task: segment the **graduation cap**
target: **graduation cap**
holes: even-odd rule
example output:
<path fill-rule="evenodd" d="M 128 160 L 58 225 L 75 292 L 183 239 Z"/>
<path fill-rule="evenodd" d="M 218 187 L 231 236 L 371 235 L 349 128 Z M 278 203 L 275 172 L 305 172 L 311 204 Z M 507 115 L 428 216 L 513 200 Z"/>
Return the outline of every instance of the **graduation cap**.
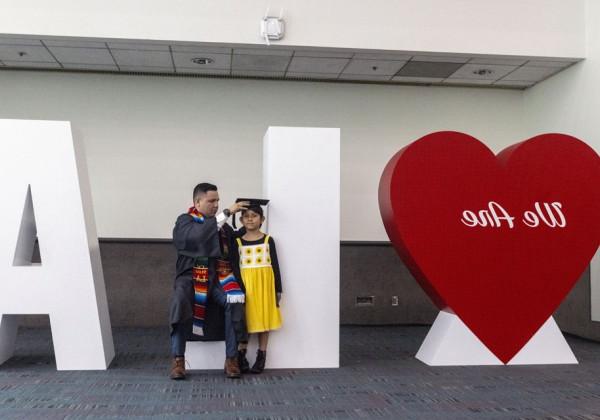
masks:
<path fill-rule="evenodd" d="M 249 203 L 247 207 L 248 208 L 255 207 L 259 206 L 264 207 L 264 214 L 265 218 L 266 218 L 268 211 L 268 205 L 270 200 L 266 199 L 252 198 L 237 198 L 235 202 L 237 203 L 240 202 L 244 202 L 244 201 Z M 237 228 L 236 225 L 236 219 L 235 214 L 232 221 L 233 229 Z M 265 230 L 269 230 L 266 228 L 265 226 Z"/>

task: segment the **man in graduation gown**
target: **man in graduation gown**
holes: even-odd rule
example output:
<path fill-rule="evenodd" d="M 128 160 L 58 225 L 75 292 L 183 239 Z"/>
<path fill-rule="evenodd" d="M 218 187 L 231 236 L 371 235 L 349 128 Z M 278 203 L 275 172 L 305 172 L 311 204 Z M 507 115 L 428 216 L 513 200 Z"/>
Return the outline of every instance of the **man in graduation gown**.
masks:
<path fill-rule="evenodd" d="M 173 241 L 178 253 L 176 267 L 176 275 L 170 307 L 171 349 L 173 360 L 170 378 L 175 379 L 184 379 L 186 374 L 185 369 L 185 348 L 187 339 L 206 341 L 226 340 L 225 372 L 228 377 L 235 378 L 241 376 L 237 360 L 237 342 L 247 340 L 247 333 L 245 329 L 243 285 L 235 279 L 230 268 L 227 255 L 232 241 L 233 230 L 226 222 L 230 216 L 245 208 L 246 202 L 235 203 L 218 215 L 219 197 L 216 185 L 206 183 L 196 185 L 193 194 L 194 206 L 178 217 L 173 232 Z"/>

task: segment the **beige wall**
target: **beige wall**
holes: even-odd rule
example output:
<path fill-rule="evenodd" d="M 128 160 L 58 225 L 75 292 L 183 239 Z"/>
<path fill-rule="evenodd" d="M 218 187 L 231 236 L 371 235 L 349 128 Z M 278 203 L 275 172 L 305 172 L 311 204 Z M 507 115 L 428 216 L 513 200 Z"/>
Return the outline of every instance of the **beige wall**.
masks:
<path fill-rule="evenodd" d="M 4 100 L 0 101 L 0 118 L 69 120 L 84 140 L 87 154 L 99 237 L 170 238 L 174 217 L 189 205 L 191 188 L 200 180 L 212 180 L 221 187 L 224 205 L 238 196 L 261 195 L 262 175 L 262 139 L 268 125 L 332 127 L 341 127 L 342 151 L 342 240 L 387 240 L 378 212 L 377 189 L 380 175 L 389 158 L 403 146 L 432 131 L 441 130 L 464 131 L 479 138 L 496 151 L 522 138 L 522 91 L 493 89 L 263 81 L 11 71 L 0 71 L 0 91 Z M 320 203 L 299 203 L 299 211 L 304 205 L 317 207 Z M 323 209 L 325 221 L 327 209 Z"/>
<path fill-rule="evenodd" d="M 505 0 L 501 1 L 451 0 L 375 0 L 367 1 L 327 0 L 234 0 L 222 1 L 192 0 L 163 1 L 153 0 L 89 0 L 78 2 L 67 0 L 24 0 L 18 1 L 0 0 L 0 32 L 7 34 L 21 34 L 113 38 L 254 44 L 263 44 L 259 35 L 259 22 L 269 5 L 274 16 L 283 8 L 287 27 L 286 36 L 278 45 L 418 51 L 570 57 L 582 57 L 585 51 L 584 38 L 584 0 Z"/>

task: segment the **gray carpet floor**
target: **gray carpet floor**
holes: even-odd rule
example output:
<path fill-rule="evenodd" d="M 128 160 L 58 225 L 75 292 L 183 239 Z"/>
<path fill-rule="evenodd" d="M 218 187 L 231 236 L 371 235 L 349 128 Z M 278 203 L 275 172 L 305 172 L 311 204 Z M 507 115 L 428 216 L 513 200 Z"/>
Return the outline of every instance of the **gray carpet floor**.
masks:
<path fill-rule="evenodd" d="M 161 418 L 255 419 L 320 418 L 469 419 L 600 419 L 600 344 L 567 336 L 580 365 L 465 367 L 430 367 L 413 358 L 427 331 L 427 327 L 341 327 L 341 367 L 337 369 L 298 369 L 265 371 L 262 375 L 247 375 L 239 380 L 230 380 L 218 371 L 196 371 L 185 381 L 168 380 L 169 363 L 167 333 L 164 329 L 113 329 L 117 355 L 108 371 L 80 372 L 56 372 L 49 329 L 20 328 L 15 356 L 0 367 L 0 419 Z"/>

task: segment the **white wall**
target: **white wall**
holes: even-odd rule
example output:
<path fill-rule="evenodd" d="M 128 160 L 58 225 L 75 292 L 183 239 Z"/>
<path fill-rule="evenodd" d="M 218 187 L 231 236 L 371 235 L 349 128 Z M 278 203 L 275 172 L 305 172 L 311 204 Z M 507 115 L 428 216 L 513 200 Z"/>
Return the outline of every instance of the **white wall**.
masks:
<path fill-rule="evenodd" d="M 197 182 L 208 180 L 219 184 L 224 204 L 228 204 L 237 196 L 261 196 L 262 170 L 262 138 L 267 126 L 341 127 L 342 157 L 342 240 L 387 240 L 378 212 L 377 191 L 380 174 L 389 158 L 404 145 L 430 132 L 438 130 L 460 130 L 478 137 L 496 151 L 522 138 L 522 91 L 469 88 L 401 86 L 212 79 L 10 71 L 0 71 L 0 118 L 70 120 L 84 138 L 99 237 L 146 238 L 169 238 L 175 217 L 191 204 L 191 190 Z M 303 206 L 316 206 L 320 203 L 299 203 L 299 213 Z M 323 208 L 324 221 L 328 211 Z"/>
<path fill-rule="evenodd" d="M 282 6 L 288 29 L 285 38 L 276 44 L 284 45 L 417 51 L 571 57 L 582 57 L 584 52 L 584 0 L 506 0 L 500 1 L 452 0 L 372 0 L 368 2 L 340 0 L 233 0 L 226 1 L 180 0 L 175 2 L 152 0 L 124 0 L 120 1 L 90 0 L 79 2 L 68 0 L 24 0 L 18 1 L 0 0 L 0 32 L 7 34 L 20 34 L 230 43 L 261 44 L 258 27 L 267 7 L 271 6 L 271 14 L 277 15 Z"/>
<path fill-rule="evenodd" d="M 587 0 L 586 25 L 586 60 L 537 85 L 525 92 L 524 101 L 527 119 L 526 131 L 530 134 L 553 131 L 564 132 L 575 136 L 586 142 L 593 147 L 600 153 L 600 2 L 596 0 Z M 594 258 L 591 265 L 591 318 L 595 321 L 600 321 L 600 251 Z"/>

